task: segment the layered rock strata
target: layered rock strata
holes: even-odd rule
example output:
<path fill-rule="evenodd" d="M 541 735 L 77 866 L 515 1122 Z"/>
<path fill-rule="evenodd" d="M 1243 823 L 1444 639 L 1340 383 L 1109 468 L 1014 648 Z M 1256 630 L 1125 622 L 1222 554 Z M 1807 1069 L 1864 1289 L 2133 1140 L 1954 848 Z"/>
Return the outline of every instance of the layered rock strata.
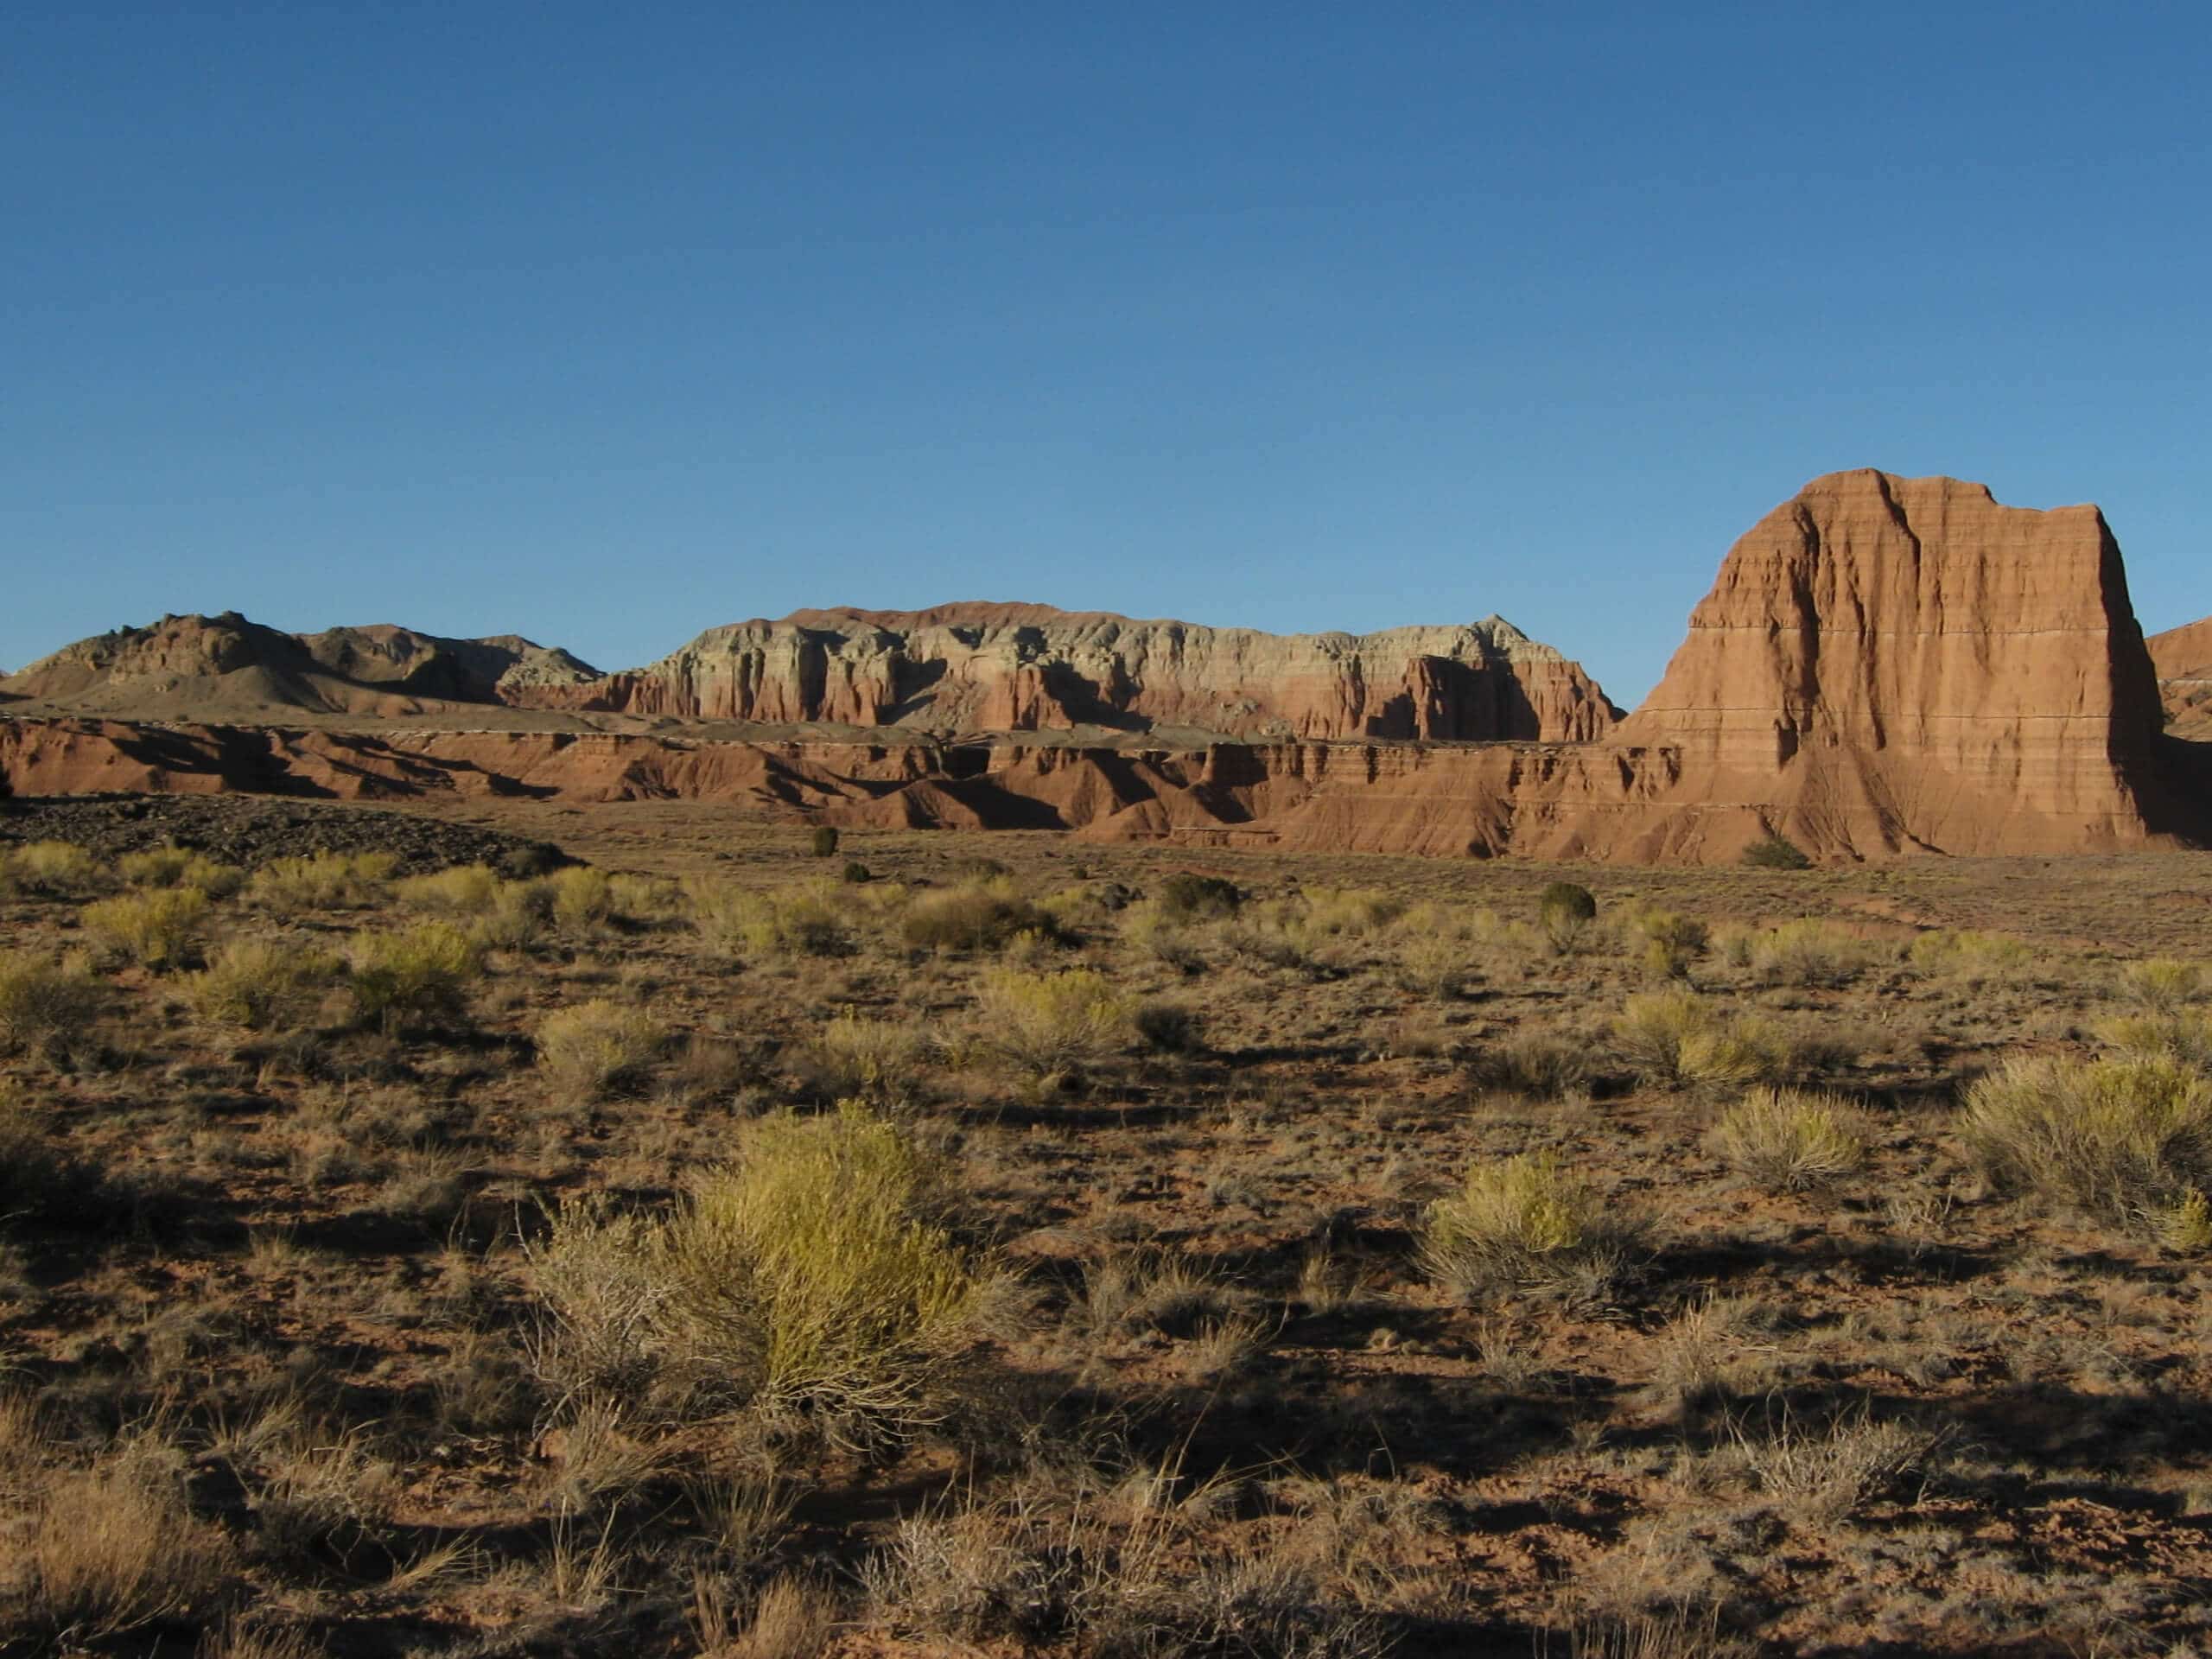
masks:
<path fill-rule="evenodd" d="M 18 792 L 242 789 L 352 799 L 480 793 L 563 801 L 705 798 L 765 816 L 864 829 L 1038 827 L 1114 841 L 1166 841 L 1313 850 L 1724 862 L 1771 830 L 1821 857 L 2103 851 L 2199 841 L 2212 813 L 2212 773 L 2199 747 L 2162 734 L 2158 673 L 2133 617 L 2116 543 L 2096 509 L 2012 510 L 1974 485 L 1862 471 L 1817 479 L 1736 543 L 1653 696 L 1618 725 L 1578 670 L 1497 626 L 1293 641 L 1201 630 L 1006 607 L 906 614 L 820 613 L 717 632 L 650 673 L 563 688 L 509 687 L 502 695 L 610 700 L 631 713 L 905 726 L 880 741 L 720 741 L 702 732 L 460 731 L 361 723 L 348 730 L 0 718 L 0 776 Z M 1227 717 L 1356 735 L 1157 742 L 1116 721 L 1202 725 Z M 1595 733 L 1578 741 L 1441 741 L 1439 732 L 1557 727 Z M 970 743 L 916 735 L 952 715 L 1015 728 Z M 2203 658 L 2211 630 L 2159 643 L 2169 668 Z M 183 647 L 158 643 L 137 659 L 173 672 Z M 1046 726 L 1095 715 L 1097 743 Z M 1034 633 L 1082 689 L 1046 675 Z M 1459 664 L 1489 702 L 1434 664 Z M 1541 670 L 1560 698 L 1541 711 Z M 366 683 L 355 645 L 346 683 Z"/>
<path fill-rule="evenodd" d="M 508 703 L 523 690 L 594 680 L 597 671 L 567 653 L 513 635 L 479 639 L 447 639 L 386 624 L 291 635 L 227 612 L 216 616 L 171 615 L 145 627 L 124 628 L 77 642 L 0 681 L 0 696 L 63 711 L 146 717 L 246 718 L 312 711 L 387 719 L 432 712 L 450 705 Z"/>
<path fill-rule="evenodd" d="M 1618 713 L 1580 667 L 1495 616 L 1473 624 L 1352 634 L 1282 635 L 1015 605 L 963 604 L 918 612 L 812 611 L 714 628 L 655 664 L 588 684 L 532 691 L 518 699 L 534 707 L 766 723 L 901 727 L 944 734 L 1071 729 L 1249 738 L 1381 738 L 1452 741 L 1520 740 L 1588 741 L 1610 730 Z"/>

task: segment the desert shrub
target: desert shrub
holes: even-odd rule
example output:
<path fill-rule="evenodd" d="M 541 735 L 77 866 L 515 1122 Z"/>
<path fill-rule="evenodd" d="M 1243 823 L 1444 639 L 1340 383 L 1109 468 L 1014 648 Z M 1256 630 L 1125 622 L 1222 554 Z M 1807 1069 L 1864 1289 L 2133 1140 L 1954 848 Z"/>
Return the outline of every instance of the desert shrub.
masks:
<path fill-rule="evenodd" d="M 1417 932 L 1404 936 L 1397 947 L 1391 971 L 1399 984 L 1409 992 L 1440 999 L 1457 997 L 1477 973 L 1465 940 L 1446 933 Z"/>
<path fill-rule="evenodd" d="M 1747 867 L 1762 869 L 1795 871 L 1810 868 L 1812 861 L 1809 856 L 1796 843 L 1779 832 L 1770 830 L 1746 847 L 1742 855 L 1742 861 Z"/>
<path fill-rule="evenodd" d="M 1540 928 L 1522 919 L 1502 918 L 1489 909 L 1478 909 L 1465 912 L 1465 922 L 1472 954 L 1488 974 L 1506 975 L 1522 973 L 1555 951 Z"/>
<path fill-rule="evenodd" d="M 906 944 L 914 948 L 979 950 L 998 947 L 1022 931 L 1037 931 L 1050 937 L 1056 931 L 1049 914 L 1014 893 L 1006 882 L 995 880 L 926 893 L 912 901 L 900 921 L 900 931 Z"/>
<path fill-rule="evenodd" d="M 1787 1039 L 1771 1023 L 1751 1016 L 1724 1017 L 1709 1001 L 1686 988 L 1669 988 L 1630 996 L 1613 1028 L 1622 1054 L 1643 1078 L 1674 1086 L 1741 1084 L 1778 1077 L 1787 1070 L 1791 1058 Z"/>
<path fill-rule="evenodd" d="M 50 1135 L 48 1120 L 14 1084 L 0 1078 L 0 1230 L 19 1222 L 46 1223 L 86 1219 L 102 1184 L 98 1168 L 79 1160 Z M 5 1497 L 5 1446 L 0 1444 L 0 1497 Z M 0 1414 L 3 1415 L 10 1396 L 0 1393 Z"/>
<path fill-rule="evenodd" d="M 1546 1032 L 1518 1032 L 1504 1041 L 1482 1052 L 1470 1069 L 1477 1084 L 1535 1098 L 1555 1099 L 1586 1085 L 1593 1071 L 1589 1041 Z"/>
<path fill-rule="evenodd" d="M 1164 917 L 1177 922 L 1217 919 L 1235 915 L 1243 901 L 1243 893 L 1232 880 L 1192 872 L 1178 872 L 1163 880 L 1154 900 Z"/>
<path fill-rule="evenodd" d="M 245 887 L 246 901 L 281 913 L 364 908 L 380 900 L 397 860 L 389 853 L 354 853 L 321 852 L 310 855 L 275 860 L 257 870 Z"/>
<path fill-rule="evenodd" d="M 493 891 L 487 905 L 470 919 L 467 930 L 470 938 L 483 949 L 524 950 L 537 940 L 552 921 L 552 895 L 539 881 L 503 879 Z"/>
<path fill-rule="evenodd" d="M 1057 1077 L 1108 1058 L 1127 1047 L 1135 1035 L 1135 999 L 1116 990 L 1106 976 L 1090 969 L 1075 969 L 1041 976 L 1001 968 L 985 976 L 978 985 L 976 1044 L 981 1049 L 1038 1079 Z"/>
<path fill-rule="evenodd" d="M 1310 934 L 1326 938 L 1363 937 L 1396 919 L 1406 907 L 1402 900 L 1380 890 L 1310 887 L 1301 890 L 1304 926 Z"/>
<path fill-rule="evenodd" d="M 1677 978 L 1686 976 L 1691 964 L 1709 948 L 1709 931 L 1703 922 L 1675 912 L 1649 910 L 1638 913 L 1633 919 L 1634 932 L 1643 942 L 1643 961 L 1647 972 L 1662 978 Z"/>
<path fill-rule="evenodd" d="M 1804 1192 L 1830 1185 L 1856 1172 L 1865 1162 L 1866 1147 L 1858 1126 L 1858 1114 L 1847 1104 L 1793 1089 L 1761 1088 L 1751 1090 L 1722 1116 L 1711 1134 L 1715 1148 L 1738 1172 L 1768 1189 Z"/>
<path fill-rule="evenodd" d="M 79 963 L 60 963 L 37 953 L 20 950 L 0 952 L 0 1053 L 30 1052 L 52 1053 L 67 1050 L 99 1014 L 105 995 L 100 982 Z"/>
<path fill-rule="evenodd" d="M 1935 929 L 1914 938 L 1907 956 L 1914 970 L 1925 976 L 1955 977 L 1973 983 L 2015 978 L 2031 967 L 2034 955 L 2026 943 L 2008 936 L 1971 930 Z"/>
<path fill-rule="evenodd" d="M 255 939 L 233 939 L 217 951 L 204 972 L 191 976 L 181 986 L 188 1004 L 201 1020 L 255 1030 L 279 1030 L 297 1027 L 314 1017 L 324 994 L 341 969 L 338 960 L 324 953 L 293 944 Z"/>
<path fill-rule="evenodd" d="M 431 874 L 402 880 L 396 886 L 396 894 L 403 904 L 456 916 L 473 917 L 487 912 L 494 905 L 504 884 L 501 877 L 486 864 L 455 865 Z"/>
<path fill-rule="evenodd" d="M 204 853 L 169 845 L 125 855 L 118 861 L 118 874 L 128 886 L 156 888 L 197 888 L 213 898 L 222 898 L 238 891 L 245 880 L 245 873 L 234 866 L 221 863 Z"/>
<path fill-rule="evenodd" d="M 1547 886 L 1540 894 L 1537 908 L 1540 927 L 1556 950 L 1563 951 L 1573 948 L 1598 915 L 1596 897 L 1586 887 L 1573 882 L 1555 881 Z"/>
<path fill-rule="evenodd" d="M 1146 899 L 1128 906 L 1120 917 L 1121 938 L 1135 949 L 1185 974 L 1202 973 L 1206 960 L 1192 930 L 1181 919 L 1167 912 L 1158 899 Z"/>
<path fill-rule="evenodd" d="M 820 859 L 836 856 L 840 842 L 839 831 L 833 826 L 817 825 L 811 830 L 810 837 L 810 855 Z"/>
<path fill-rule="evenodd" d="M 1315 887 L 1289 897 L 1243 906 L 1239 919 L 1225 931 L 1230 942 L 1239 952 L 1268 965 L 1300 970 L 1317 977 L 1350 972 L 1361 961 L 1358 943 L 1402 914 L 1403 906 L 1388 895 L 1370 890 Z"/>
<path fill-rule="evenodd" d="M 690 890 L 693 924 L 709 949 L 739 957 L 770 958 L 785 956 L 831 956 L 843 954 L 851 949 L 851 934 L 842 912 L 824 890 L 810 886 L 772 891 L 743 888 L 726 884 L 695 884 Z"/>
<path fill-rule="evenodd" d="M 1203 1018 L 1198 1010 L 1185 1002 L 1170 999 L 1154 999 L 1138 1004 L 1133 1017 L 1135 1032 L 1149 1047 L 1166 1053 L 1184 1054 L 1194 1053 L 1204 1047 Z"/>
<path fill-rule="evenodd" d="M 984 1281 L 935 1217 L 944 1197 L 944 1171 L 895 1125 L 851 1102 L 825 1117 L 775 1115 L 746 1126 L 736 1163 L 700 1175 L 673 1215 L 658 1220 L 616 1216 L 576 1203 L 563 1208 L 531 1265 L 556 1323 L 540 1359 L 570 1392 L 615 1392 L 639 1400 L 654 1387 L 810 1425 L 836 1440 L 897 1439 L 939 1419 L 948 1369 L 972 1341 Z"/>
<path fill-rule="evenodd" d="M 2212 1014 L 2187 1008 L 2171 1012 L 2115 1015 L 2101 1021 L 2095 1028 L 2097 1038 L 2120 1058 L 2133 1059 L 2169 1058 L 2202 1071 L 2212 1071 Z"/>
<path fill-rule="evenodd" d="M 232 1554 L 222 1535 L 193 1516 L 174 1471 L 139 1448 L 126 1447 L 90 1469 L 63 1471 L 49 1478 L 37 1495 L 17 1557 L 24 1611 L 31 1625 L 70 1645 L 107 1640 L 190 1613 L 211 1605 L 227 1586 Z"/>
<path fill-rule="evenodd" d="M 1473 1166 L 1456 1192 L 1430 1205 L 1421 1232 L 1420 1255 L 1427 1272 L 1465 1296 L 1517 1288 L 1561 1291 L 1581 1300 L 1604 1300 L 1634 1268 L 1640 1230 L 1611 1200 L 1564 1167 L 1551 1154 L 1537 1154 Z"/>
<path fill-rule="evenodd" d="M 613 912 L 617 915 L 636 921 L 657 922 L 675 920 L 683 914 L 684 899 L 681 885 L 672 880 L 633 873 L 616 873 L 608 878 Z"/>
<path fill-rule="evenodd" d="M 547 1014 L 537 1033 L 537 1067 L 559 1095 L 574 1099 L 589 1099 L 635 1086 L 668 1043 L 668 1031 L 645 1010 L 596 999 Z"/>
<path fill-rule="evenodd" d="M 359 1018 L 378 1022 L 387 1031 L 462 1020 L 466 1014 L 468 988 L 483 972 L 480 949 L 467 936 L 448 924 L 432 921 L 401 930 L 357 935 L 351 947 L 349 983 Z"/>
<path fill-rule="evenodd" d="M 4 856 L 5 871 L 12 885 L 24 891 L 51 897 L 79 896 L 96 887 L 100 879 L 99 867 L 88 851 L 73 843 L 51 839 L 21 844 Z"/>
<path fill-rule="evenodd" d="M 603 923 L 613 912 L 613 884 L 607 874 L 588 864 L 570 866 L 541 879 L 541 885 L 550 893 L 553 918 L 563 928 L 582 931 Z"/>
<path fill-rule="evenodd" d="M 2076 1060 L 2037 1056 L 2021 1058 L 1971 1084 L 1958 1127 L 1971 1157 L 2000 1185 L 2118 1221 L 2143 1222 L 2212 1174 L 2212 1086 L 2195 1070 L 2170 1058 Z"/>
<path fill-rule="evenodd" d="M 866 1017 L 849 1006 L 824 1025 L 803 1052 L 803 1064 L 820 1092 L 832 1098 L 862 1097 L 890 1103 L 911 1100 L 929 1060 L 932 1045 L 924 1032 L 915 1024 Z"/>
<path fill-rule="evenodd" d="M 873 873 L 866 864 L 858 861 L 849 861 L 842 867 L 840 880 L 847 885 L 862 885 L 873 880 Z"/>
<path fill-rule="evenodd" d="M 1812 918 L 1802 918 L 1769 928 L 1752 938 L 1749 964 L 1754 975 L 1768 983 L 1808 988 L 1844 986 L 1875 963 L 1884 954 L 1877 945 L 1833 924 Z"/>
<path fill-rule="evenodd" d="M 210 902 L 206 892 L 195 887 L 165 887 L 122 894 L 86 906 L 81 916 L 86 932 L 104 947 L 154 969 L 174 968 L 195 950 Z"/>
<path fill-rule="evenodd" d="M 2208 990 L 2205 969 L 2200 963 L 2169 957 L 2158 957 L 2126 963 L 2120 969 L 2116 988 L 2122 1000 L 2153 1013 L 2171 1014 L 2204 998 Z"/>

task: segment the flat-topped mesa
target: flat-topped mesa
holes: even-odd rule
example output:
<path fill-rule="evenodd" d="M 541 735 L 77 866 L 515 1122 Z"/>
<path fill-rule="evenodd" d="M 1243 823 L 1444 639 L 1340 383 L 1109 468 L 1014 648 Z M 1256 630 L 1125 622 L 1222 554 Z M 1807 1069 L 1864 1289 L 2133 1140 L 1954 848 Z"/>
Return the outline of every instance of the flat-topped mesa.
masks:
<path fill-rule="evenodd" d="M 2162 720 L 2157 682 L 2131 607 L 2119 546 L 2095 506 L 2036 511 L 2000 506 L 1985 487 L 1946 478 L 1904 479 L 1865 468 L 1816 479 L 1735 543 L 1660 684 L 1611 741 L 1678 750 L 1684 777 L 1711 798 L 1768 805 L 1772 818 L 1832 847 L 1865 851 L 1915 843 L 1963 852 L 2121 844 L 2146 834 L 2139 787 L 2157 747 Z"/>
<path fill-rule="evenodd" d="M 900 727 L 948 734 L 1091 728 L 1252 738 L 1589 741 L 1609 732 L 1619 714 L 1578 665 L 1496 617 L 1466 626 L 1404 627 L 1366 634 L 1282 635 L 1025 605 L 973 602 L 906 613 L 817 609 L 711 629 L 658 663 L 583 686 L 522 690 L 516 698 L 529 706 L 772 723 Z"/>

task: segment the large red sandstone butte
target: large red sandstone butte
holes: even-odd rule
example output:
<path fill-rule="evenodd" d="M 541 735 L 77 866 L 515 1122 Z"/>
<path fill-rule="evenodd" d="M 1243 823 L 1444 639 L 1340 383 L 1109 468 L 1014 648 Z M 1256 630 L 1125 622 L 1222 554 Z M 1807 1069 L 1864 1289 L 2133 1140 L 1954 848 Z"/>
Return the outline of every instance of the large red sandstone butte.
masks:
<path fill-rule="evenodd" d="M 2154 837 L 2148 803 L 2158 794 L 2162 716 L 2155 676 L 2129 601 L 2120 551 L 2100 511 L 2088 505 L 2037 511 L 2001 506 L 1984 486 L 1944 478 L 1904 479 L 1868 469 L 1821 477 L 1763 519 L 1732 549 L 1660 684 L 1611 738 L 1622 745 L 1675 751 L 1683 781 L 1669 795 L 1675 810 L 1741 831 L 1745 808 L 1812 847 L 1865 854 L 1923 847 L 1961 854 L 2080 850 L 2140 844 Z"/>

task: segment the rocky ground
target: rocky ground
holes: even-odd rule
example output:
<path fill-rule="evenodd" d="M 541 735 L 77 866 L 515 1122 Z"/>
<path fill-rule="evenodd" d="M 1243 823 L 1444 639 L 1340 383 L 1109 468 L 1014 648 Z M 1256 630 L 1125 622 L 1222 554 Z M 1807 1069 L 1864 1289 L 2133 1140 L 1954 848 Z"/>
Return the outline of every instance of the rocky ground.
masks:
<path fill-rule="evenodd" d="M 410 814 L 240 795 L 201 796 L 133 795 L 0 800 L 0 847 L 54 839 L 82 847 L 103 862 L 164 844 L 205 851 L 250 871 L 274 859 L 324 853 L 389 853 L 401 874 L 418 874 L 457 864 L 484 862 L 516 875 L 543 874 L 563 860 L 549 844 L 495 830 Z"/>

